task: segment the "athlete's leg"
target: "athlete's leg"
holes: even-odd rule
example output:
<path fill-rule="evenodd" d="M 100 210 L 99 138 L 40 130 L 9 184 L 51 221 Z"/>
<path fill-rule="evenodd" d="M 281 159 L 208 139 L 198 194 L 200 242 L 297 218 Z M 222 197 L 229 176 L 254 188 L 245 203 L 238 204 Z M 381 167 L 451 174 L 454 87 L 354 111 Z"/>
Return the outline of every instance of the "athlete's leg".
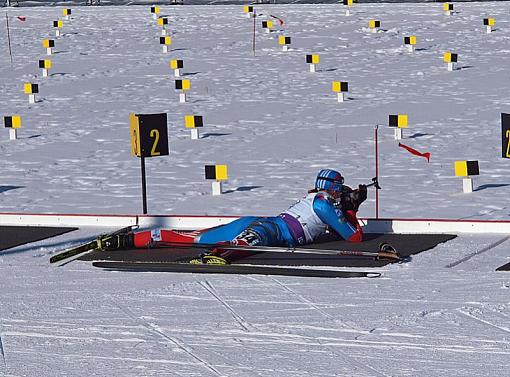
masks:
<path fill-rule="evenodd" d="M 195 239 L 195 243 L 212 244 L 223 242 L 229 242 L 233 240 L 251 224 L 258 217 L 249 216 L 245 217 L 242 217 L 227 224 L 216 227 L 205 231 L 199 235 Z"/>
<path fill-rule="evenodd" d="M 251 223 L 257 217 L 242 217 L 227 224 L 208 229 L 200 230 L 192 232 L 180 232 L 172 230 L 168 230 L 159 228 L 141 231 L 133 233 L 133 246 L 137 248 L 163 247 L 169 243 L 198 243 L 213 244 L 221 242 L 231 241 Z"/>
<path fill-rule="evenodd" d="M 227 245 L 236 244 L 249 245 L 244 241 L 240 241 L 236 238 L 241 234 L 245 234 L 247 227 L 259 218 L 255 217 L 243 217 L 228 224 L 227 224 L 205 231 L 196 238 L 196 243 L 207 244 L 218 244 L 218 247 L 197 257 L 190 262 L 193 263 L 222 264 L 229 263 L 232 259 L 230 256 L 231 253 L 236 259 L 243 257 L 246 251 L 236 250 L 226 250 L 221 248 L 222 244 Z"/>
<path fill-rule="evenodd" d="M 280 219 L 273 217 L 269 217 L 267 218 L 256 218 L 249 224 L 247 228 L 240 233 L 232 240 L 231 244 L 242 246 L 282 246 L 288 244 L 282 235 L 282 231 L 280 227 Z M 252 251 L 232 249 L 222 250 L 220 246 L 214 253 L 229 262 L 253 255 L 255 252 Z"/>

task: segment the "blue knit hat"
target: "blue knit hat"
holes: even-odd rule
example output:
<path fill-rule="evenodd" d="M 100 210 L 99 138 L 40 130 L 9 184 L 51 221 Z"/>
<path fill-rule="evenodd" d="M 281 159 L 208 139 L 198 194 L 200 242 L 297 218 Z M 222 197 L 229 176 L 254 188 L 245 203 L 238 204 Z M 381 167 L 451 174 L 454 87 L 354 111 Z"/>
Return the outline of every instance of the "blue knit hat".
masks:
<path fill-rule="evenodd" d="M 334 170 L 328 169 L 323 169 L 318 173 L 315 184 L 315 188 L 320 190 L 341 191 L 343 185 L 344 179 L 340 173 Z"/>

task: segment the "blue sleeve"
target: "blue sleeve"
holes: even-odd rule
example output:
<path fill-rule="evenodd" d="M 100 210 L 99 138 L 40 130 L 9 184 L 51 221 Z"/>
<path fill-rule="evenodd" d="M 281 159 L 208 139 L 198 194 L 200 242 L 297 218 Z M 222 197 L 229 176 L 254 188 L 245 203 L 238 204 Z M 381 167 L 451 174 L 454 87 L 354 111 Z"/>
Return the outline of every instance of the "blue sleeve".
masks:
<path fill-rule="evenodd" d="M 331 202 L 323 195 L 319 194 L 314 198 L 313 205 L 313 209 L 322 222 L 323 222 L 331 228 L 347 241 L 354 233 L 356 233 L 356 229 L 347 221 L 343 213 L 340 209 L 335 208 Z"/>

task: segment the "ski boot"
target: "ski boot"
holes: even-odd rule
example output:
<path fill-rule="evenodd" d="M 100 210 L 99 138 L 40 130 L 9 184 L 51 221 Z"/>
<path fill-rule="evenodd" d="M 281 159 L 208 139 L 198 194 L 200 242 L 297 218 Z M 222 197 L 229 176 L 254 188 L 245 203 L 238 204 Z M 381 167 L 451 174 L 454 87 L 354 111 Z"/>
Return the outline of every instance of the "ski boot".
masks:
<path fill-rule="evenodd" d="M 111 236 L 110 235 L 106 236 L 100 236 L 97 240 L 97 249 L 102 251 L 106 251 L 120 249 L 127 249 L 133 246 L 133 233 L 128 233 L 124 234 L 120 234 Z"/>

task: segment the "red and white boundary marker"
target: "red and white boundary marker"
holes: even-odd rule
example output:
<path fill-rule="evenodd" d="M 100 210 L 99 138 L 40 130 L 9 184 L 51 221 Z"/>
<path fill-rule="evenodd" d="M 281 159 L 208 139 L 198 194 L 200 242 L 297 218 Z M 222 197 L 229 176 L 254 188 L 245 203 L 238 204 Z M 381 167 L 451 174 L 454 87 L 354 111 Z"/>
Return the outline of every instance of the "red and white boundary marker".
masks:
<path fill-rule="evenodd" d="M 182 230 L 190 230 L 207 228 L 228 223 L 239 218 L 235 216 L 205 216 L 183 215 L 110 215 L 88 214 L 36 214 L 14 213 L 0 213 L 0 226 L 12 225 L 39 226 L 64 226 L 87 227 L 123 227 L 131 225 L 138 225 L 142 228 L 154 228 L 158 227 Z M 444 219 L 369 219 L 360 219 L 363 230 L 368 233 L 401 233 L 405 234 L 422 233 L 447 233 L 510 234 L 510 221 L 500 220 L 466 220 Z"/>

